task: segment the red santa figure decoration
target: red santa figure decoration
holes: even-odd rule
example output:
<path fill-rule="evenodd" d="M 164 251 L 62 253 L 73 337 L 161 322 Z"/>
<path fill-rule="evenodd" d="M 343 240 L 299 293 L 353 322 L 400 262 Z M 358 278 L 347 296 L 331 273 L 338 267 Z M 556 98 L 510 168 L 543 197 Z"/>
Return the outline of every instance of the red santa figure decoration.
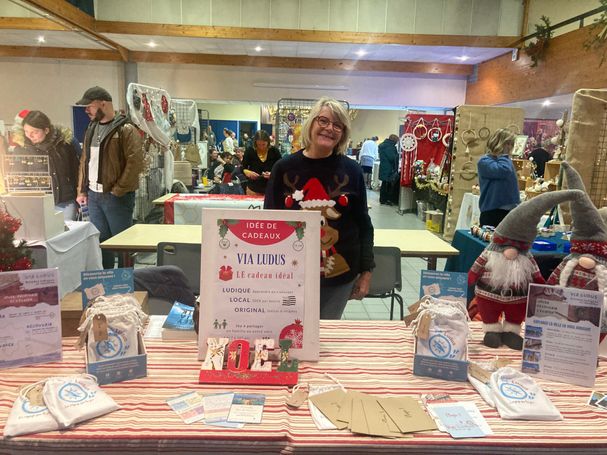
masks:
<path fill-rule="evenodd" d="M 545 284 L 536 262 L 530 252 L 531 246 L 537 234 L 537 225 L 544 213 L 559 203 L 581 197 L 585 194 L 577 189 L 543 194 L 523 203 L 511 211 L 497 227 L 490 243 L 477 259 L 469 271 L 468 279 L 469 285 L 476 284 L 475 291 L 477 304 L 483 323 L 484 334 L 483 344 L 492 348 L 496 348 L 504 344 L 512 349 L 521 350 L 523 339 L 520 335 L 520 327 L 525 318 L 528 287 L 530 283 Z"/>
<path fill-rule="evenodd" d="M 568 187 L 583 191 L 585 197 L 571 203 L 572 227 L 571 246 L 570 253 L 553 272 L 548 280 L 549 284 L 575 288 L 599 291 L 605 295 L 604 305 L 607 309 L 607 229 L 604 216 L 606 212 L 605 207 L 598 211 L 585 191 L 585 187 L 581 178 L 577 171 L 566 162 L 563 162 Z M 607 326 L 604 316 L 601 325 L 601 340 L 607 332 Z"/>

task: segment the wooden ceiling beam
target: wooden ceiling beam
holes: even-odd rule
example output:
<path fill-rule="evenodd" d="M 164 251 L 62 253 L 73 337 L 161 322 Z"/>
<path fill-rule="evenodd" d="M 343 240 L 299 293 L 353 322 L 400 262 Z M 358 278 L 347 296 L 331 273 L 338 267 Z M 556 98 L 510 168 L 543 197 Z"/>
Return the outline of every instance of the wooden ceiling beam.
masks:
<path fill-rule="evenodd" d="M 402 62 L 298 58 L 278 57 L 264 57 L 241 55 L 202 54 L 188 53 L 148 52 L 131 51 L 130 56 L 132 62 L 175 64 L 189 64 L 254 67 L 267 68 L 309 69 L 341 71 L 395 72 L 402 73 L 421 73 L 443 75 L 453 75 L 466 77 L 473 73 L 472 65 L 431 63 L 421 62 Z M 0 57 L 26 57 L 120 61 L 120 57 L 116 52 L 103 50 L 29 46 L 0 46 Z"/>
<path fill-rule="evenodd" d="M 54 17 L 60 21 L 77 28 L 102 42 L 119 53 L 123 61 L 128 61 L 129 57 L 129 52 L 126 48 L 98 33 L 95 29 L 95 18 L 87 14 L 64 0 L 22 0 L 22 1 L 47 14 Z"/>
<path fill-rule="evenodd" d="M 51 31 L 70 31 L 71 29 L 62 25 L 45 18 L 28 18 L 6 17 L 0 17 L 0 29 L 32 30 Z"/>
<path fill-rule="evenodd" d="M 473 69 L 471 65 L 430 63 L 424 62 L 402 62 L 359 60 L 322 59 L 281 57 L 268 57 L 237 55 L 155 52 L 145 52 L 131 51 L 131 59 L 136 62 L 143 62 L 177 64 L 193 64 L 256 67 L 269 67 L 295 69 L 308 69 L 346 71 L 394 72 L 407 73 L 445 74 L 462 76 L 466 77 L 472 73 Z"/>
<path fill-rule="evenodd" d="M 378 33 L 277 29 L 272 29 L 237 27 L 227 27 L 126 22 L 102 21 L 96 21 L 95 25 L 97 33 L 105 33 L 158 36 L 255 40 L 336 43 L 416 45 L 439 46 L 480 47 L 504 48 L 520 37 L 514 36 L 478 36 Z"/>
<path fill-rule="evenodd" d="M 25 46 L 8 46 L 0 45 L 0 57 L 31 57 L 40 58 L 63 59 L 93 60 L 112 61 L 121 61 L 121 57 L 117 52 L 110 50 L 86 49 L 65 48 L 53 47 Z"/>

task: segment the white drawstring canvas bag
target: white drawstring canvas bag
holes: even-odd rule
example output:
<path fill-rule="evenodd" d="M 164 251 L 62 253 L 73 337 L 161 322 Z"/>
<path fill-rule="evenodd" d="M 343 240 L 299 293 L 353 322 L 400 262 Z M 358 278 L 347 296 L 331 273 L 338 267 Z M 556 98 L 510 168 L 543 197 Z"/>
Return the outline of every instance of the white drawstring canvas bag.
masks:
<path fill-rule="evenodd" d="M 60 428 L 59 424 L 51 414 L 45 404 L 43 403 L 41 390 L 39 391 L 40 399 L 38 403 L 32 403 L 27 395 L 37 387 L 43 388 L 45 380 L 40 382 L 27 386 L 22 389 L 14 402 L 3 431 L 5 437 L 10 437 L 34 433 L 53 431 Z"/>
<path fill-rule="evenodd" d="M 110 396 L 100 389 L 94 376 L 86 374 L 67 377 L 52 377 L 46 381 L 43 392 L 44 399 L 49 411 L 62 428 L 68 428 L 75 424 L 112 412 L 120 408 Z"/>
<path fill-rule="evenodd" d="M 416 354 L 443 359 L 465 361 L 467 360 L 467 339 L 469 331 L 468 322 L 468 314 L 459 302 L 443 300 L 430 297 L 424 297 L 424 301 L 420 305 L 420 310 L 416 319 L 413 323 L 414 333 L 417 337 Z"/>
<path fill-rule="evenodd" d="M 542 421 L 563 420 L 562 415 L 531 377 L 510 367 L 502 367 L 491 375 L 490 384 L 493 396 L 493 400 L 501 418 L 508 420 L 538 420 Z"/>

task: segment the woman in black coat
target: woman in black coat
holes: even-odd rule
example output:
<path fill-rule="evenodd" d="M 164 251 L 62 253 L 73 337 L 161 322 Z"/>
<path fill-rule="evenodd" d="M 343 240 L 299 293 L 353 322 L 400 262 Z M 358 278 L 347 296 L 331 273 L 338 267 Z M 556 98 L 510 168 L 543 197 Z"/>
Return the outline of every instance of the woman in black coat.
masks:
<path fill-rule="evenodd" d="M 79 164 L 77 154 L 77 150 L 72 132 L 66 128 L 62 128 L 52 125 L 50 119 L 42 111 L 30 111 L 23 121 L 23 126 L 25 138 L 25 147 L 18 152 L 30 155 L 47 155 L 55 205 L 56 210 L 63 212 L 65 220 L 75 220 L 77 216 L 76 192 L 78 168 Z"/>
<path fill-rule="evenodd" d="M 255 133 L 253 140 L 253 147 L 248 148 L 245 152 L 242 164 L 242 169 L 247 179 L 246 195 L 265 195 L 266 186 L 271 174 L 272 166 L 282 157 L 277 148 L 270 146 L 270 139 L 268 134 L 264 130 L 260 130 Z"/>

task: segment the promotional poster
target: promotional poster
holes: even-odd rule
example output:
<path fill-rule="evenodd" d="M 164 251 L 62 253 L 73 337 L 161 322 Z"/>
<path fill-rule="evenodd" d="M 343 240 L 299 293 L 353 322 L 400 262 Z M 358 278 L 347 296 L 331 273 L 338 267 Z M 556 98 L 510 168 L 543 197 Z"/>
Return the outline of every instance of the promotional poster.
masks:
<path fill-rule="evenodd" d="M 58 274 L 57 269 L 37 269 L 0 273 L 0 368 L 12 368 L 25 365 L 58 361 L 62 359 L 61 329 L 61 312 L 58 295 Z"/>
<path fill-rule="evenodd" d="M 316 360 L 318 356 L 320 249 L 320 213 L 312 211 L 265 211 L 203 209 L 203 236 L 201 274 L 201 301 L 199 345 L 202 352 L 206 351 L 206 341 L 208 337 L 244 338 L 252 343 L 256 338 L 273 338 L 277 346 L 280 339 L 291 339 L 293 343 L 290 352 L 296 358 L 303 360 Z"/>
<path fill-rule="evenodd" d="M 600 328 L 603 309 L 603 294 L 599 292 L 579 289 L 535 284 L 530 284 L 523 348 L 522 372 L 552 380 L 590 387 L 594 385 L 596 373 Z"/>

